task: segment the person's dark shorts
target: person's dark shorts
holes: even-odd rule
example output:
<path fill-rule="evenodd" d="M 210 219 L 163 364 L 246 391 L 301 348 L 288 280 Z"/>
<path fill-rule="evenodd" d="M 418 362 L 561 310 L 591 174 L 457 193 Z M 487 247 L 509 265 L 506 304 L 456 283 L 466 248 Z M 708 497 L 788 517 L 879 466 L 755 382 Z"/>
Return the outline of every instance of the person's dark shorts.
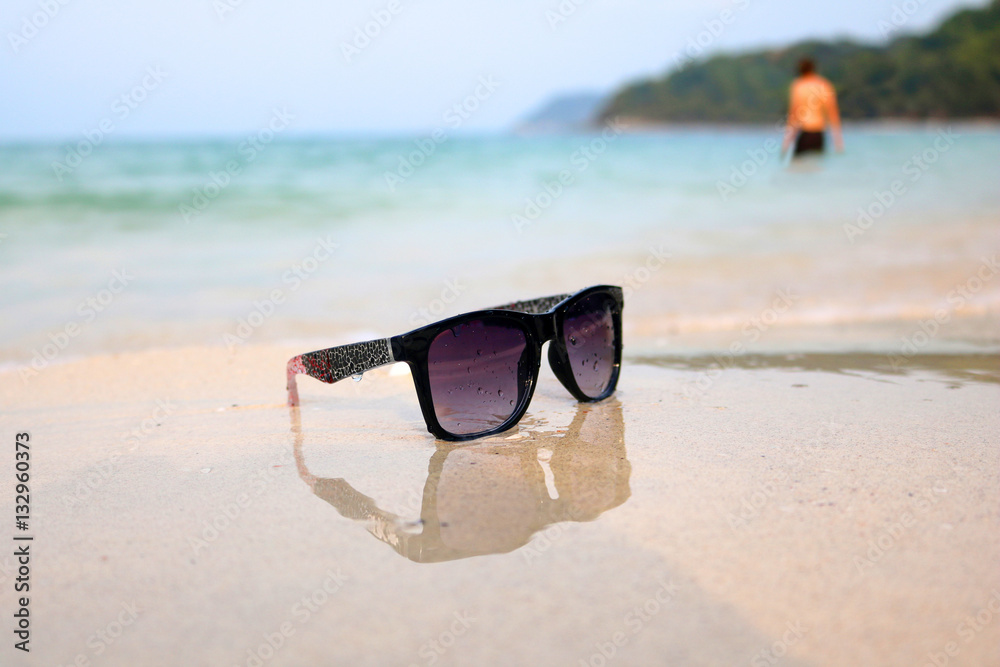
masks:
<path fill-rule="evenodd" d="M 798 135 L 796 141 L 793 155 L 797 156 L 812 153 L 822 153 L 824 150 L 824 132 L 802 131 Z"/>

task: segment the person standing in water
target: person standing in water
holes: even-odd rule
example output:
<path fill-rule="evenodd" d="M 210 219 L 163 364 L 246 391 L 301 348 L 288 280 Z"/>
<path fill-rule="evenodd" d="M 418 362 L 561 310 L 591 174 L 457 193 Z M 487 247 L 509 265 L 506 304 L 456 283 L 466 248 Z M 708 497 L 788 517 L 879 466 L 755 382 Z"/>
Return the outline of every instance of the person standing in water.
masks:
<path fill-rule="evenodd" d="M 817 73 L 814 61 L 808 57 L 799 63 L 799 75 L 793 82 L 790 89 L 790 100 L 787 124 L 782 147 L 783 155 L 794 138 L 795 142 L 793 157 L 824 152 L 824 134 L 827 124 L 830 126 L 836 151 L 843 152 L 843 144 L 838 107 L 834 87 L 829 81 Z"/>

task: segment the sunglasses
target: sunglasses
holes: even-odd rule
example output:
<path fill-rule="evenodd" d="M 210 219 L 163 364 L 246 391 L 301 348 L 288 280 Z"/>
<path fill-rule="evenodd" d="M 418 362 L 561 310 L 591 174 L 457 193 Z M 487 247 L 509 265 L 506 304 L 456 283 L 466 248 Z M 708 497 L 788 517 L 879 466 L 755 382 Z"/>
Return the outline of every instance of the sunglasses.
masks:
<path fill-rule="evenodd" d="M 456 316 L 397 336 L 341 346 L 302 354 L 290 359 L 287 366 L 288 405 L 299 406 L 296 376 L 301 373 L 330 384 L 392 362 L 408 363 L 428 431 L 441 440 L 464 441 L 500 433 L 513 427 L 526 412 L 539 376 L 542 344 L 549 342 L 548 359 L 555 376 L 574 397 L 583 402 L 601 401 L 614 393 L 619 375 L 622 349 L 621 318 L 623 295 L 620 286 L 594 286 L 576 293 L 524 301 Z"/>

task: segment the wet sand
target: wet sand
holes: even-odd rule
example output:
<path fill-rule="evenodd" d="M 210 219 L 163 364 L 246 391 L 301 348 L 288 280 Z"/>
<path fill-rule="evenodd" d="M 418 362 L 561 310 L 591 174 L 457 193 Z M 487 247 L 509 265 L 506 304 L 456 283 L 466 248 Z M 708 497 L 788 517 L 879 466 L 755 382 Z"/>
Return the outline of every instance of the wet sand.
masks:
<path fill-rule="evenodd" d="M 894 369 L 883 355 L 757 355 L 737 358 L 720 373 L 713 357 L 642 356 L 627 360 L 616 399 L 592 406 L 577 405 L 546 369 L 523 424 L 503 435 L 458 447 L 437 442 L 425 431 L 409 376 L 382 369 L 330 387 L 303 377 L 301 409 L 284 407 L 283 363 L 299 349 L 260 346 L 225 349 L 193 348 L 94 357 L 49 368 L 23 383 L 15 371 L 0 374 L 1 423 L 12 469 L 14 433 L 31 432 L 31 654 L 14 652 L 10 633 L 0 649 L 0 663 L 15 665 L 607 665 L 991 665 L 1000 664 L 1000 364 L 995 355 L 917 355 Z M 13 608 L 14 560 L 6 548 L 0 559 L 0 602 L 5 615 Z M 13 511 L 12 486 L 4 481 L 4 506 Z"/>

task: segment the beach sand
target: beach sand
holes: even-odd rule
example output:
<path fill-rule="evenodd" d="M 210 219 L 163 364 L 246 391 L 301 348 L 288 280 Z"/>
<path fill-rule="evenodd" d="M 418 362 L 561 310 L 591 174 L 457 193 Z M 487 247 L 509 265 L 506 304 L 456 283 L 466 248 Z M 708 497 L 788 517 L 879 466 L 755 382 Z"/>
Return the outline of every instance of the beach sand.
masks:
<path fill-rule="evenodd" d="M 439 442 L 426 433 L 409 376 L 384 368 L 330 387 L 303 377 L 301 409 L 284 406 L 284 362 L 302 349 L 245 345 L 234 349 L 198 347 L 90 357 L 50 367 L 23 382 L 15 370 L 0 374 L 1 430 L 8 445 L 3 504 L 13 514 L 14 433 L 29 431 L 31 442 L 31 654 L 13 652 L 10 616 L 0 657 L 3 665 L 853 665 L 1000 665 L 1000 363 L 995 355 L 917 355 L 893 369 L 884 355 L 816 354 L 736 357 L 718 372 L 718 358 L 647 356 L 627 358 L 616 398 L 594 406 L 576 404 L 546 368 L 523 424 L 508 433 L 460 447 Z M 12 548 L 0 555 L 0 601 L 5 613 L 14 608 Z"/>

